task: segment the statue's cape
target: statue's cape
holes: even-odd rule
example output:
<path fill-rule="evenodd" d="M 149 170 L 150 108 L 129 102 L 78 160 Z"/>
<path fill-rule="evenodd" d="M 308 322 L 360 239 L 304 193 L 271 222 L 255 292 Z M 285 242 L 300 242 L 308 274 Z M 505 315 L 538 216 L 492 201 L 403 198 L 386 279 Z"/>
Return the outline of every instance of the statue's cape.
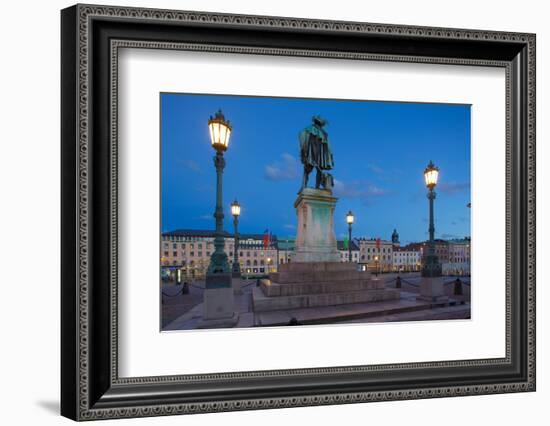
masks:
<path fill-rule="evenodd" d="M 328 139 L 328 135 L 324 130 L 319 128 L 316 126 L 309 126 L 299 134 L 301 159 L 302 163 L 306 164 L 326 170 L 331 170 L 334 166 L 333 156 L 330 147 Z M 316 148 L 312 142 L 321 142 Z"/>

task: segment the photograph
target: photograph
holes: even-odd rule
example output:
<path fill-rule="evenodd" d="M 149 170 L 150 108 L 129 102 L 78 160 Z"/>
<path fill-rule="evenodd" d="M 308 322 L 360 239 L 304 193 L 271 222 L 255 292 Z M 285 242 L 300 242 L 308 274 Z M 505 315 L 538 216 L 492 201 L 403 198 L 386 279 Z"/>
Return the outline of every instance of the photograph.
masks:
<path fill-rule="evenodd" d="M 42 42 L 36 52 L 43 62 L 61 55 L 49 72 L 58 84 L 39 84 L 45 93 L 33 89 L 33 81 L 17 66 L 19 81 L 49 103 L 58 94 L 61 108 L 49 108 L 33 127 L 24 113 L 11 140 L 19 142 L 22 129 L 60 132 L 61 151 L 35 136 L 40 156 L 26 144 L 12 143 L 28 159 L 36 158 L 55 174 L 57 195 L 8 184 L 25 201 L 17 211 L 34 211 L 25 205 L 56 206 L 55 226 L 15 226 L 7 221 L 19 245 L 9 253 L 25 253 L 21 229 L 57 232 L 60 262 L 50 262 L 59 276 L 61 292 L 38 285 L 40 309 L 28 318 L 28 329 L 37 329 L 53 310 L 59 345 L 24 377 L 46 372 L 51 378 L 27 385 L 14 375 L 15 388 L 40 390 L 47 382 L 58 397 L 61 416 L 77 421 L 159 417 L 201 414 L 219 424 L 219 416 L 249 416 L 255 424 L 281 420 L 273 410 L 300 407 L 298 414 L 323 406 L 331 424 L 365 408 L 349 405 L 369 403 L 367 416 L 386 423 L 447 418 L 462 423 L 475 420 L 490 405 L 502 424 L 520 423 L 548 397 L 536 387 L 542 373 L 537 358 L 537 320 L 537 223 L 536 122 L 537 75 L 545 75 L 537 49 L 550 35 L 542 13 L 521 16 L 522 7 L 496 14 L 494 6 L 473 15 L 467 6 L 445 14 L 437 7 L 408 7 L 378 4 L 321 10 L 318 3 L 262 6 L 188 4 L 183 11 L 166 4 L 124 6 L 89 4 L 64 5 L 54 26 L 44 10 L 33 24 L 56 41 L 51 54 Z M 26 320 L 14 294 L 8 317 Z M 34 348 L 57 339 L 42 332 L 29 341 Z M 16 176 L 27 162 L 8 155 Z M 25 102 L 14 83 L 14 112 Z M 32 187 L 42 184 L 36 173 L 25 173 Z M 43 397 L 39 405 L 52 411 L 55 399 Z M 31 411 L 15 405 L 14 417 Z M 36 54 L 31 60 L 26 68 L 36 69 Z M 24 265 L 6 268 L 20 273 Z"/>
<path fill-rule="evenodd" d="M 471 195 L 471 104 L 251 96 L 163 92 L 159 94 L 160 110 L 160 181 L 159 296 L 161 332 L 184 330 L 420 321 L 470 320 Z"/>

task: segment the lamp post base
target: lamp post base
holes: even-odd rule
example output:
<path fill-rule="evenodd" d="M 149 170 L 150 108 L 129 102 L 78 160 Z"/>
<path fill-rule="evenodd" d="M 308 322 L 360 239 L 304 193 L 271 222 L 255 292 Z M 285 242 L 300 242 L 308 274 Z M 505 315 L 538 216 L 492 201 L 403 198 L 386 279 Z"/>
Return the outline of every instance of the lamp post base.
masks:
<path fill-rule="evenodd" d="M 200 328 L 218 327 L 216 324 L 220 323 L 219 327 L 230 327 L 235 326 L 239 315 L 235 313 L 234 300 L 234 291 L 230 272 L 223 274 L 215 274 L 207 275 L 206 280 L 206 287 L 204 293 L 204 303 L 203 318 L 200 322 L 204 324 Z"/>
<path fill-rule="evenodd" d="M 236 276 L 233 276 L 232 279 L 232 285 L 234 293 L 234 295 L 241 295 L 243 294 L 242 287 L 242 280 L 240 274 Z"/>
<path fill-rule="evenodd" d="M 210 319 L 202 317 L 197 324 L 197 328 L 201 329 L 224 328 L 231 328 L 236 326 L 238 322 L 239 318 L 238 313 L 234 312 L 232 316 L 228 318 Z"/>
<path fill-rule="evenodd" d="M 420 288 L 420 293 L 415 299 L 419 301 L 428 302 L 434 304 L 444 304 L 449 301 L 449 297 L 445 295 L 444 287 L 444 283 L 442 277 L 422 277 Z"/>

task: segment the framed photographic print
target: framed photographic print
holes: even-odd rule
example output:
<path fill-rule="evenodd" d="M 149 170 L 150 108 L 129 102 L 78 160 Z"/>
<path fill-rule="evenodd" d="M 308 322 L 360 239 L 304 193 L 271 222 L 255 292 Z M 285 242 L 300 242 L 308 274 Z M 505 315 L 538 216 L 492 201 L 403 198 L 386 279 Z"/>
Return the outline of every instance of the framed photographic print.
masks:
<path fill-rule="evenodd" d="M 62 415 L 75 420 L 85 420 L 529 391 L 535 388 L 535 35 L 516 33 L 83 5 L 61 11 L 62 43 Z"/>

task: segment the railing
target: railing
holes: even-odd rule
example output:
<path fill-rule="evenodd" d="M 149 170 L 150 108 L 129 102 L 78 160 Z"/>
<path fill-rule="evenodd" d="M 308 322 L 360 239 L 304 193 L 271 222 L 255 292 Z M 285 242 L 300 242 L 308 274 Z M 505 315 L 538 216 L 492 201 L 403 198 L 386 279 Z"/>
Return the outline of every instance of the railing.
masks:
<path fill-rule="evenodd" d="M 455 286 L 453 293 L 456 295 L 462 295 L 463 293 L 462 285 L 470 286 L 470 281 L 466 281 L 458 277 L 454 278 L 454 279 L 444 282 L 443 281 L 443 285 L 454 284 Z M 420 284 L 410 281 L 406 279 L 402 278 L 398 275 L 397 277 L 386 280 L 384 284 L 389 284 L 395 281 L 395 288 L 401 288 L 403 283 L 416 288 L 420 288 Z"/>
<path fill-rule="evenodd" d="M 174 294 L 168 294 L 163 291 L 162 290 L 162 295 L 170 298 L 175 297 L 181 294 L 184 294 L 184 286 L 181 286 L 183 287 Z"/>

